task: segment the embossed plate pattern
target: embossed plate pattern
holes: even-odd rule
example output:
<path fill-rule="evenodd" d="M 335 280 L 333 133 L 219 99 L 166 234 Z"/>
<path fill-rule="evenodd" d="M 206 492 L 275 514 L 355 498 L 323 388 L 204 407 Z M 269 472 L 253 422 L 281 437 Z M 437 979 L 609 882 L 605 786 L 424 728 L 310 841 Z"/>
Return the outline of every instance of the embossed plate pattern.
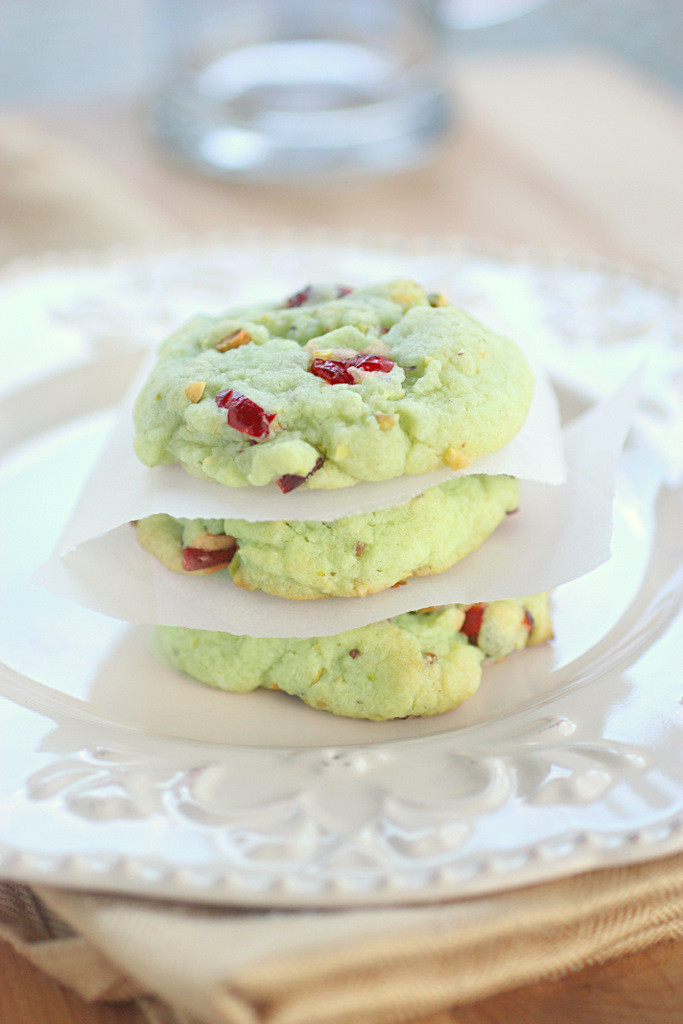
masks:
<path fill-rule="evenodd" d="M 271 906 L 427 900 L 517 886 L 594 867 L 659 856 L 683 848 L 683 642 L 680 485 L 681 349 L 676 347 L 677 299 L 666 286 L 623 270 L 529 252 L 484 251 L 469 245 L 308 239 L 248 240 L 168 253 L 35 263 L 16 268 L 0 280 L 0 378 L 9 381 L 2 400 L 4 453 L 0 460 L 0 529 L 3 575 L 0 621 L 0 716 L 3 735 L 0 782 L 0 872 L 25 881 L 207 901 Z M 217 310 L 235 300 L 293 291 L 312 277 L 357 282 L 407 273 L 447 293 L 497 329 L 535 342 L 550 367 L 568 417 L 608 390 L 646 350 L 650 357 L 641 412 L 623 460 L 616 493 L 613 555 L 609 563 L 554 595 L 556 641 L 486 668 L 480 692 L 460 708 L 439 718 L 378 724 L 335 719 L 278 694 L 220 695 L 159 666 L 147 649 L 145 632 L 64 602 L 29 583 L 30 571 L 48 555 L 111 421 L 112 409 L 149 343 L 196 309 Z"/>

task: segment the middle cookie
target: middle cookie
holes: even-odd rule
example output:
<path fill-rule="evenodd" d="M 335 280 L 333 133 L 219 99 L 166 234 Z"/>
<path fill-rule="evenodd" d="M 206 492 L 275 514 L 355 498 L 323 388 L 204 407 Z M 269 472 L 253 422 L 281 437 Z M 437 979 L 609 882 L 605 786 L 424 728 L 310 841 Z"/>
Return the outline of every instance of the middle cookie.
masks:
<path fill-rule="evenodd" d="M 251 522 L 240 519 L 177 519 L 164 514 L 149 516 L 136 523 L 139 543 L 173 572 L 201 576 L 228 568 L 236 585 L 290 599 L 307 599 L 335 596 L 362 596 L 385 590 L 414 575 L 426 575 L 443 571 L 483 543 L 508 513 L 516 510 L 519 498 L 518 480 L 508 476 L 468 475 L 434 486 L 399 508 L 384 509 L 329 521 L 285 521 Z"/>

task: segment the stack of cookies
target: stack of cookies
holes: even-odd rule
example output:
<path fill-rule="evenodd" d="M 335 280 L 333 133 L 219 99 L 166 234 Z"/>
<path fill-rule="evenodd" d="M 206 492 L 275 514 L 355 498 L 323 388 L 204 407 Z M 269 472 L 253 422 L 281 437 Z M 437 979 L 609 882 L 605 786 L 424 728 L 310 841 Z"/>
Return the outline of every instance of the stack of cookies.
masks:
<path fill-rule="evenodd" d="M 461 470 L 506 445 L 523 426 L 533 396 L 534 378 L 523 354 L 513 343 L 486 329 L 461 310 L 407 279 L 370 287 L 310 286 L 278 304 L 237 308 L 219 317 L 197 317 L 165 341 L 135 406 L 136 452 L 146 466 L 180 463 L 192 476 L 210 479 L 226 487 L 277 487 L 285 496 L 298 489 L 345 489 L 361 482 L 380 482 L 445 468 Z M 482 662 L 547 639 L 551 634 L 547 594 L 518 599 L 417 609 L 383 621 L 317 638 L 255 637 L 172 626 L 157 626 L 160 645 L 170 663 L 199 681 L 227 690 L 244 693 L 260 686 L 293 694 L 315 707 L 340 715 L 377 720 L 445 712 L 473 693 L 480 683 Z M 518 505 L 519 485 L 513 477 L 476 474 L 469 471 L 431 486 L 405 504 L 324 521 L 217 519 L 183 519 L 154 514 L 137 522 L 138 540 L 170 571 L 199 577 L 220 573 L 225 583 L 291 600 L 338 597 L 356 601 L 419 576 L 442 572 L 479 546 Z"/>

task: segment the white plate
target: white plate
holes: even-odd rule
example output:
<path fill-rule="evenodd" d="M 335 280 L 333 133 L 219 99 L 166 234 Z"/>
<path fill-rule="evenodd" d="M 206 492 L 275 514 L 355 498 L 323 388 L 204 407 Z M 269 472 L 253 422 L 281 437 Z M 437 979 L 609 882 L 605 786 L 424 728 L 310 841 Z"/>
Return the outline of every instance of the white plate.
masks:
<path fill-rule="evenodd" d="M 506 254 L 393 242 L 383 247 L 309 240 L 241 243 L 159 255 L 26 266 L 0 281 L 1 358 L 13 380 L 2 402 L 8 441 L 0 465 L 0 529 L 3 572 L 0 648 L 0 712 L 3 733 L 0 784 L 0 872 L 24 881 L 224 903 L 268 906 L 428 900 L 511 887 L 596 867 L 660 856 L 683 848 L 683 751 L 680 485 L 671 484 L 681 408 L 674 387 L 682 356 L 673 346 L 675 299 L 666 289 L 623 271 L 526 253 Z M 146 632 L 74 606 L 28 583 L 31 571 L 48 555 L 112 417 L 111 409 L 140 359 L 140 347 L 196 308 L 218 310 L 240 296 L 288 293 L 313 277 L 355 282 L 406 273 L 448 293 L 494 326 L 537 341 L 554 372 L 568 414 L 607 390 L 644 345 L 652 355 L 643 409 L 619 473 L 613 557 L 607 565 L 555 593 L 555 642 L 486 667 L 480 692 L 457 710 L 437 718 L 377 724 L 333 718 L 277 693 L 222 694 L 194 683 L 157 663 L 146 648 Z"/>

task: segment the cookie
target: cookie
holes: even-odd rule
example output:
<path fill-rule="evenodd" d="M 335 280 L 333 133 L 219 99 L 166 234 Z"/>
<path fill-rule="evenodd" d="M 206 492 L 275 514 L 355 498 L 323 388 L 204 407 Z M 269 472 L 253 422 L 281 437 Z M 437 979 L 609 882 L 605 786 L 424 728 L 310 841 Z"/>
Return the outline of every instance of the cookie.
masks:
<path fill-rule="evenodd" d="M 515 650 L 544 641 L 552 635 L 547 593 L 529 597 L 468 606 L 456 605 L 410 613 L 328 637 L 308 639 L 258 638 L 168 626 L 155 626 L 155 647 L 167 663 L 201 682 L 230 692 L 247 692 L 260 687 L 284 691 L 300 698 L 311 706 L 340 716 L 376 720 L 433 715 L 452 709 L 477 690 L 485 658 L 501 658 Z"/>
<path fill-rule="evenodd" d="M 137 534 L 140 544 L 174 572 L 202 575 L 228 569 L 237 586 L 291 599 L 306 599 L 330 596 L 362 596 L 386 589 L 413 575 L 426 575 L 443 571 L 480 545 L 509 513 L 518 508 L 519 482 L 508 476 L 470 475 L 431 488 L 402 506 L 326 522 L 273 521 L 252 523 L 244 520 L 186 520 L 158 514 L 138 521 Z"/>
<path fill-rule="evenodd" d="M 400 280 L 361 289 L 319 286 L 307 289 L 278 306 L 240 308 L 219 317 L 198 316 L 162 344 L 156 364 L 137 399 L 134 412 L 137 456 L 148 466 L 180 462 L 190 473 L 232 486 L 261 486 L 275 481 L 285 493 L 296 487 L 333 488 L 427 472 L 447 465 L 458 469 L 505 445 L 522 427 L 531 402 L 534 381 L 525 357 L 513 343 L 488 330 L 457 307 L 446 305 L 411 281 Z"/>

